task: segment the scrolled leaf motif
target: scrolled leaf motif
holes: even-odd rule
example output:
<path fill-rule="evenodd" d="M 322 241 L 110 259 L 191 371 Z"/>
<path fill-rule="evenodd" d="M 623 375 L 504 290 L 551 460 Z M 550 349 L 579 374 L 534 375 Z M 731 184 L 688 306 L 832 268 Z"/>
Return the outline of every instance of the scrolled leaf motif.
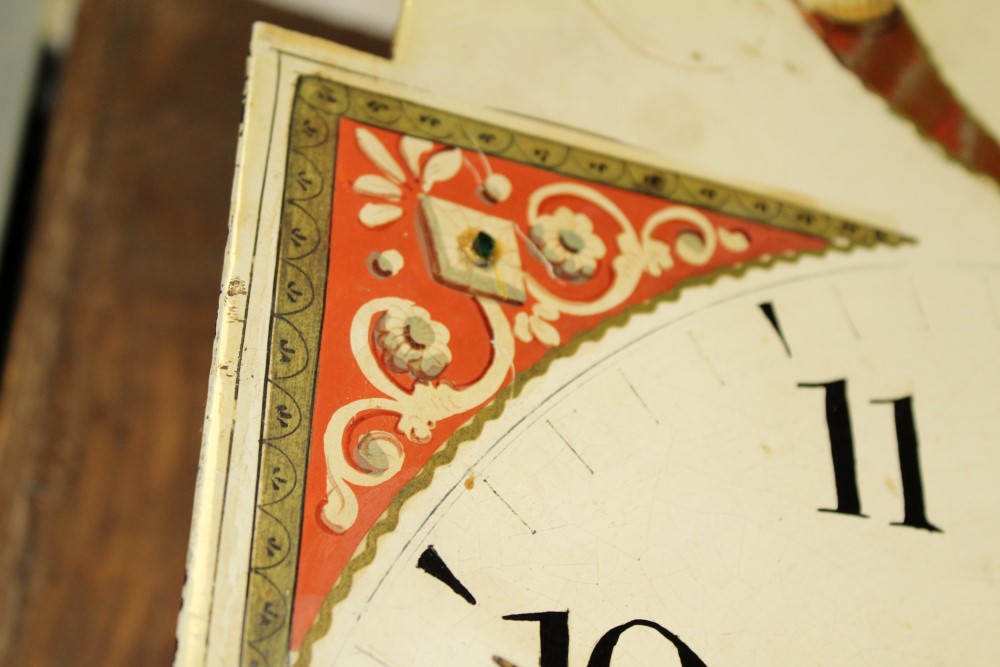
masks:
<path fill-rule="evenodd" d="M 366 227 L 370 229 L 378 228 L 395 221 L 399 219 L 403 216 L 403 210 L 400 206 L 393 204 L 381 204 L 369 202 L 364 205 L 359 213 L 359 221 Z"/>
<path fill-rule="evenodd" d="M 370 474 L 391 477 L 401 468 L 405 456 L 402 444 L 397 437 L 387 431 L 372 431 L 362 435 L 358 440 L 352 452 L 355 464 L 362 470 Z"/>
<path fill-rule="evenodd" d="M 400 187 L 386 178 L 378 175 L 370 174 L 361 176 L 353 182 L 353 190 L 359 194 L 393 200 L 399 200 L 402 196 L 402 191 Z"/>
<path fill-rule="evenodd" d="M 400 143 L 400 151 L 407 166 L 414 177 L 420 177 L 420 162 L 423 155 L 433 149 L 434 143 L 428 140 L 407 135 L 401 138 Z"/>
<path fill-rule="evenodd" d="M 362 153 L 390 179 L 397 184 L 403 183 L 406 179 L 404 172 L 395 159 L 379 139 L 369 130 L 359 127 L 355 134 L 358 146 Z"/>
<path fill-rule="evenodd" d="M 621 228 L 615 239 L 618 253 L 610 258 L 612 281 L 610 287 L 598 297 L 588 300 L 575 300 L 556 295 L 530 274 L 524 277 L 527 290 L 538 302 L 560 313 L 575 316 L 591 316 L 605 313 L 625 302 L 634 292 L 644 274 L 659 277 L 674 267 L 674 255 L 685 263 L 702 267 L 712 259 L 720 242 L 720 232 L 704 213 L 694 208 L 680 205 L 670 205 L 651 214 L 641 226 L 641 234 L 636 234 L 637 227 L 611 199 L 591 187 L 575 183 L 554 183 L 538 188 L 529 198 L 528 219 L 533 231 L 538 231 L 533 240 L 537 243 L 547 240 L 541 233 L 548 219 L 555 220 L 556 216 L 541 214 L 543 202 L 552 197 L 577 198 L 600 209 Z M 532 313 L 515 316 L 514 328 L 519 340 L 552 339 L 546 321 Z M 741 252 L 749 248 L 749 239 L 742 231 L 725 234 L 722 243 L 730 251 Z M 667 224 L 679 224 L 684 226 L 675 239 L 673 246 L 653 236 L 659 229 Z M 571 206 L 562 213 L 562 218 L 571 214 Z M 582 225 L 579 230 L 573 229 L 578 235 L 584 230 Z M 557 217 L 562 209 L 556 209 Z"/>
<path fill-rule="evenodd" d="M 434 154 L 428 159 L 423 171 L 421 188 L 427 193 L 436 183 L 449 180 L 458 174 L 464 161 L 463 152 L 459 147 Z"/>
<path fill-rule="evenodd" d="M 615 238 L 619 253 L 610 260 L 613 277 L 611 286 L 597 298 L 585 301 L 568 299 L 555 295 L 530 274 L 525 276 L 525 282 L 528 292 L 539 302 L 559 313 L 577 316 L 586 316 L 604 313 L 625 301 L 636 288 L 643 273 L 642 243 L 636 233 L 633 224 L 625 214 L 610 198 L 590 187 L 578 183 L 556 182 L 539 188 L 530 195 L 528 206 L 528 220 L 533 230 L 537 228 L 542 231 L 546 225 L 546 215 L 541 213 L 542 205 L 546 200 L 556 197 L 567 197 L 580 199 L 598 208 L 619 226 L 619 233 Z M 605 243 L 591 229 L 585 231 L 600 241 L 600 249 L 604 249 Z M 582 238 L 585 225 L 570 230 Z M 604 252 L 599 252 L 595 260 L 607 261 Z M 574 244 L 578 239 L 568 237 L 567 242 Z M 539 235 L 539 241 L 545 241 L 544 236 Z"/>
<path fill-rule="evenodd" d="M 713 240 L 707 242 L 702 236 L 695 232 L 687 231 L 679 234 L 676 243 L 676 248 L 678 255 L 688 264 L 700 266 L 706 264 L 710 259 L 714 250 L 714 237 L 708 237 Z"/>
<path fill-rule="evenodd" d="M 387 432 L 370 432 L 351 447 L 345 447 L 344 439 L 350 425 L 364 413 L 379 412 L 399 415 L 395 430 L 409 441 L 418 444 L 430 443 L 437 421 L 477 408 L 495 396 L 508 374 L 514 353 L 514 341 L 510 326 L 500 305 L 493 300 L 476 297 L 475 301 L 483 313 L 495 351 L 485 371 L 476 382 L 460 388 L 428 382 L 432 377 L 416 377 L 412 389 L 405 389 L 392 379 L 379 359 L 388 353 L 395 367 L 426 374 L 437 372 L 437 367 L 444 359 L 441 349 L 432 343 L 422 349 L 433 349 L 433 356 L 426 359 L 413 353 L 413 343 L 430 342 L 430 335 L 438 342 L 447 343 L 426 311 L 411 301 L 395 297 L 381 297 L 368 302 L 355 313 L 351 328 L 351 344 L 359 368 L 372 387 L 382 395 L 352 402 L 337 409 L 326 426 L 323 439 L 323 449 L 327 472 L 326 499 L 319 513 L 323 522 L 334 533 L 343 533 L 356 523 L 359 508 L 355 488 L 376 486 L 399 473 L 406 453 L 402 440 Z"/>

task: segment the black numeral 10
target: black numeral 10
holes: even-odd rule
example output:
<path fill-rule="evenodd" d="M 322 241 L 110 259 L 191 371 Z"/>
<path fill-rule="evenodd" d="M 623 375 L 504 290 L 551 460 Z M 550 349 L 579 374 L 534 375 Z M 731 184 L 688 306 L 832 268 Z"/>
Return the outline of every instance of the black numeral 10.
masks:
<path fill-rule="evenodd" d="M 858 488 L 854 444 L 847 394 L 846 379 L 823 383 L 799 383 L 800 388 L 824 388 L 827 421 L 838 503 L 836 509 L 820 509 L 826 511 L 865 517 L 861 510 L 861 502 Z M 896 399 L 872 399 L 871 404 L 889 404 L 893 406 L 904 503 L 904 519 L 893 524 L 940 532 L 939 528 L 929 522 L 926 515 L 922 477 L 918 453 L 918 443 L 912 405 L 912 397 L 908 396 Z"/>
<path fill-rule="evenodd" d="M 535 622 L 539 623 L 540 644 L 540 667 L 567 667 L 569 655 L 569 611 L 516 614 L 504 616 L 504 620 Z M 705 663 L 677 636 L 661 625 L 653 621 L 642 619 L 637 619 L 608 630 L 595 645 L 586 667 L 610 667 L 614 651 L 618 641 L 624 633 L 634 627 L 644 627 L 654 630 L 663 638 L 671 643 L 676 650 L 682 667 L 707 667 Z"/>

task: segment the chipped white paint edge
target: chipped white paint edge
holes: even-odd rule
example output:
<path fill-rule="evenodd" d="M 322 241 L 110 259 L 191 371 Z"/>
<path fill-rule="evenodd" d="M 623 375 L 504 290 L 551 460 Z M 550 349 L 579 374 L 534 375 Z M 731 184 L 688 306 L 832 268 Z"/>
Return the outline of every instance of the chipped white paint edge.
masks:
<path fill-rule="evenodd" d="M 257 202 L 263 188 L 267 192 L 281 186 L 284 155 L 273 155 L 282 165 L 267 165 L 259 157 L 267 153 L 274 98 L 279 73 L 277 55 L 269 49 L 259 48 L 256 41 L 248 62 L 245 111 L 238 144 L 227 247 L 223 268 L 216 339 L 214 347 L 186 567 L 186 577 L 178 619 L 176 665 L 200 665 L 216 661 L 235 664 L 238 651 L 219 652 L 207 639 L 214 630 L 232 630 L 217 627 L 220 613 L 211 618 L 220 583 L 224 578 L 235 584 L 240 573 L 216 569 L 220 563 L 232 562 L 231 550 L 224 541 L 220 544 L 224 503 L 232 503 L 227 494 L 229 471 L 238 468 L 232 479 L 244 479 L 257 463 L 246 459 L 257 448 L 244 446 L 246 434 L 259 424 L 259 411 L 249 410 L 249 399 L 261 394 L 266 352 L 256 348 L 265 341 L 268 322 L 265 286 L 271 283 L 263 273 L 274 273 L 270 262 L 254 263 L 256 241 L 267 238 L 265 226 L 273 230 L 277 223 L 274 202 L 263 202 L 270 215 L 261 210 L 261 227 L 258 231 Z M 237 523 L 246 533 L 251 529 L 252 512 L 236 512 Z M 256 247 L 257 256 L 274 257 L 275 248 Z M 237 387 L 244 390 L 237 405 Z M 257 327 L 247 330 L 247 320 Z M 228 288 L 243 283 L 244 289 Z M 242 609 L 235 615 L 242 620 Z"/>

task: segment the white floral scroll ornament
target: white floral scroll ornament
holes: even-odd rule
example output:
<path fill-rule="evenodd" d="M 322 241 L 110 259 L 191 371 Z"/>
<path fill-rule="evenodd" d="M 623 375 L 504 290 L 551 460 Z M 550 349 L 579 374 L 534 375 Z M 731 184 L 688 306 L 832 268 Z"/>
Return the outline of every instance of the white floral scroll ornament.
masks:
<path fill-rule="evenodd" d="M 407 181 L 406 173 L 392 154 L 375 134 L 360 126 L 354 134 L 360 150 L 378 170 L 380 174 L 363 174 L 352 182 L 354 192 L 382 200 L 386 203 L 368 202 L 359 211 L 359 221 L 368 228 L 377 228 L 400 219 L 404 211 L 398 203 L 403 195 L 402 185 Z M 426 140 L 404 135 L 400 141 L 400 152 L 409 171 L 418 181 L 419 190 L 427 194 L 436 183 L 449 180 L 458 174 L 464 162 L 463 152 L 459 147 L 434 153 L 420 166 L 424 155 L 436 145 Z"/>
<path fill-rule="evenodd" d="M 592 225 L 581 221 L 572 213 L 541 214 L 543 201 L 551 197 L 575 197 L 601 209 L 620 227 L 614 239 L 619 254 L 610 259 L 612 283 L 600 296 L 587 300 L 571 300 L 552 293 L 528 272 L 522 276 L 527 293 L 536 301 L 530 312 L 519 311 L 512 326 L 504 309 L 496 298 L 478 294 L 472 297 L 485 318 L 494 353 L 482 377 L 464 388 L 430 380 L 439 376 L 451 360 L 447 328 L 433 321 L 427 311 L 398 296 L 371 299 L 355 313 L 350 334 L 352 352 L 374 395 L 340 406 L 327 424 L 323 444 L 327 473 L 327 500 L 322 509 L 321 520 L 334 532 L 343 533 L 356 523 L 359 507 L 354 488 L 379 486 L 401 471 L 408 447 L 398 435 L 417 445 L 429 443 L 438 421 L 476 409 L 495 397 L 509 374 L 515 354 L 515 340 L 537 340 L 550 347 L 560 344 L 559 331 L 551 324 L 563 315 L 578 317 L 603 314 L 624 303 L 631 296 L 645 273 L 657 277 L 674 266 L 674 252 L 680 261 L 693 266 L 705 266 L 720 246 L 733 253 L 747 252 L 752 242 L 744 231 L 719 229 L 700 210 L 672 204 L 651 214 L 638 229 L 612 200 L 591 187 L 575 183 L 554 183 L 537 188 L 529 198 L 527 217 L 532 229 L 539 227 L 540 248 L 551 238 L 544 225 L 552 225 L 558 238 L 559 230 L 570 230 L 582 237 L 562 246 L 582 247 L 594 261 L 590 276 L 606 253 L 604 241 L 594 235 Z M 369 431 L 352 443 L 344 442 L 352 423 L 370 413 L 397 415 L 395 432 Z M 412 139 L 401 151 L 411 172 L 416 174 L 428 145 Z M 416 381 L 410 390 L 392 380 L 376 357 L 379 352 L 390 367 L 411 373 Z M 584 276 L 587 262 L 555 256 L 566 276 Z M 682 225 L 672 245 L 653 238 L 654 233 L 666 225 Z M 439 164 L 428 178 L 431 157 L 424 168 L 423 179 L 427 184 L 450 171 Z M 386 159 L 375 147 L 365 152 L 373 161 Z M 572 220 L 559 225 L 559 218 Z M 595 238 L 583 238 L 583 232 Z"/>
<path fill-rule="evenodd" d="M 399 304 L 391 305 L 376 323 L 373 334 L 376 344 L 382 349 L 384 360 L 389 368 L 397 372 L 409 372 L 416 380 L 427 382 L 439 376 L 451 360 L 451 352 L 448 346 L 451 334 L 444 325 L 431 319 L 427 310 L 413 304 Z"/>
<path fill-rule="evenodd" d="M 354 488 L 378 486 L 394 476 L 401 470 L 407 452 L 403 438 L 419 446 L 430 442 L 437 422 L 480 406 L 494 397 L 509 374 L 515 345 L 511 327 L 502 306 L 495 300 L 478 296 L 473 298 L 484 317 L 494 351 L 487 367 L 479 379 L 467 386 L 457 387 L 447 382 L 433 383 L 428 379 L 441 375 L 450 359 L 447 328 L 431 319 L 427 311 L 411 301 L 395 297 L 376 298 L 363 305 L 353 317 L 349 342 L 358 366 L 373 390 L 373 395 L 353 401 L 337 409 L 328 423 L 324 435 L 324 454 L 327 467 L 327 500 L 320 515 L 326 526 L 338 534 L 348 530 L 356 521 L 359 508 Z M 376 431 L 361 434 L 354 442 L 344 442 L 353 422 L 369 413 L 397 415 L 395 433 Z M 386 362 L 411 373 L 416 381 L 411 389 L 404 388 L 392 379 L 378 359 L 379 353 Z"/>
<path fill-rule="evenodd" d="M 552 259 L 555 274 L 569 275 L 571 267 L 576 275 L 583 275 L 582 264 L 574 262 L 569 268 L 556 245 L 561 230 L 588 231 L 601 243 L 583 244 L 584 248 L 604 248 L 604 242 L 594 234 L 592 225 L 587 225 L 569 207 L 560 207 L 554 216 L 541 213 L 542 205 L 547 199 L 555 197 L 580 199 L 601 210 L 620 227 L 614 241 L 619 253 L 610 259 L 612 278 L 610 287 L 598 297 L 587 300 L 574 300 L 551 293 L 536 277 L 526 273 L 524 277 L 526 290 L 538 303 L 529 317 L 516 318 L 515 327 L 519 333 L 542 340 L 547 332 L 547 323 L 554 320 L 561 314 L 576 316 L 590 316 L 603 314 L 625 302 L 634 292 L 644 274 L 659 277 L 674 266 L 673 253 L 684 263 L 694 266 L 704 266 L 712 259 L 719 245 L 736 254 L 749 250 L 750 240 L 743 231 L 718 229 L 700 210 L 680 205 L 670 205 L 651 214 L 642 225 L 635 225 L 610 198 L 589 186 L 568 182 L 556 182 L 537 188 L 529 198 L 527 218 L 531 225 L 532 239 L 544 253 L 547 248 L 556 260 L 562 260 L 563 268 L 557 269 Z M 682 225 L 682 231 L 676 236 L 673 246 L 653 237 L 664 225 Z M 604 255 L 594 252 L 595 262 Z"/>
<path fill-rule="evenodd" d="M 574 281 L 581 281 L 591 278 L 595 273 L 598 261 L 606 255 L 606 247 L 601 238 L 594 233 L 592 221 L 583 213 L 575 212 L 562 205 L 552 214 L 540 215 L 530 231 L 531 238 L 557 276 Z"/>

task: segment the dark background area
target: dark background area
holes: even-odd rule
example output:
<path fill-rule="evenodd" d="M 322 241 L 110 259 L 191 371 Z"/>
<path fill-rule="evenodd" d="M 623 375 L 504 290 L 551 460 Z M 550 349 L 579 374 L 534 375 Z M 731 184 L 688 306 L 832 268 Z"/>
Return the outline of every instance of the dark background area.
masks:
<path fill-rule="evenodd" d="M 0 665 L 165 665 L 172 660 L 222 270 L 246 58 L 253 21 L 264 20 L 388 56 L 388 43 L 239 0 L 84 0 L 72 47 L 63 59 L 45 55 L 25 142 L 0 283 L 0 341 L 3 353 L 0 424 Z"/>

